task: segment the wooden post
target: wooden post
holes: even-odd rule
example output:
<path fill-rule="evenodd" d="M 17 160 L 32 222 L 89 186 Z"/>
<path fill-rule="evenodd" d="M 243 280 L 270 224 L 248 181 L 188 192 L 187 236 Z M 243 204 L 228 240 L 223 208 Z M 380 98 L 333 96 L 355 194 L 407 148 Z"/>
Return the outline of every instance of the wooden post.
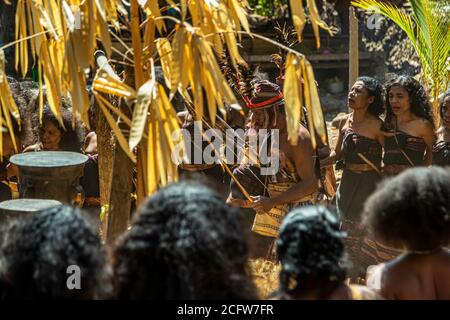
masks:
<path fill-rule="evenodd" d="M 128 156 L 122 149 L 116 141 L 113 158 L 113 162 L 111 184 L 111 188 L 109 198 L 109 205 L 108 216 L 106 222 L 106 240 L 108 244 L 114 243 L 121 234 L 126 231 L 129 225 L 131 206 L 131 199 L 130 195 L 132 187 L 132 172 L 134 164 Z M 124 112 L 124 107 L 120 109 Z"/>
<path fill-rule="evenodd" d="M 351 88 L 359 75 L 359 50 L 358 43 L 359 45 L 358 30 L 358 20 L 355 14 L 355 9 L 352 5 L 349 8 L 349 89 Z"/>
<path fill-rule="evenodd" d="M 111 130 L 103 114 L 98 111 L 97 127 L 98 133 L 97 133 L 99 156 L 100 196 L 102 206 L 108 204 L 107 213 L 102 222 L 102 237 L 108 244 L 114 243 L 121 234 L 126 231 L 129 225 L 131 206 L 131 198 L 133 171 L 134 164 L 120 146 L 116 139 L 112 137 Z M 113 77 L 117 77 L 113 69 L 109 66 L 106 58 L 103 52 L 96 51 L 96 60 L 98 67 L 103 69 Z M 121 101 L 120 106 L 121 111 L 130 118 L 131 116 L 131 111 L 124 101 Z M 128 85 L 133 86 L 134 82 L 133 77 L 128 77 L 125 81 Z M 123 122 L 118 124 L 121 129 L 127 129 Z"/>
<path fill-rule="evenodd" d="M 113 164 L 111 156 L 114 152 L 114 140 L 109 126 L 104 115 L 97 106 L 95 106 L 97 123 L 96 128 L 97 139 L 98 157 L 99 177 L 100 197 L 100 202 L 102 207 L 109 204 L 112 175 L 112 168 Z M 106 241 L 107 229 L 108 214 L 106 210 L 106 214 L 101 223 L 100 232 L 102 240 Z M 96 99 L 94 103 L 97 103 Z"/>

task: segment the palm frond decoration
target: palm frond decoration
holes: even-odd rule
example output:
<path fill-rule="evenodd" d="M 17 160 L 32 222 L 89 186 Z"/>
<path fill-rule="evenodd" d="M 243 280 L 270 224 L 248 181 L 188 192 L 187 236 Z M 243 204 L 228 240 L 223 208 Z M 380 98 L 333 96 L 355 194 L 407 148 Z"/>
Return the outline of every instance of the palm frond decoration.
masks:
<path fill-rule="evenodd" d="M 312 121 L 311 125 L 325 141 L 326 134 L 322 124 L 320 108 L 312 67 L 303 55 L 272 40 L 251 33 L 247 19 L 247 0 L 196 0 L 166 1 L 168 7 L 162 8 L 156 0 L 139 1 L 105 0 L 82 1 L 78 0 L 18 0 L 16 16 L 16 66 L 25 75 L 31 62 L 28 58 L 28 52 L 39 71 L 40 89 L 45 85 L 50 108 L 59 119 L 62 95 L 69 95 L 73 102 L 73 113 L 88 125 L 88 115 L 89 101 L 86 86 L 86 72 L 95 69 L 94 51 L 101 45 L 109 58 L 113 53 L 122 56 L 123 60 L 116 63 L 131 67 L 131 74 L 126 74 L 126 78 L 112 77 L 104 72 L 97 72 L 93 82 L 93 93 L 121 147 L 132 160 L 137 162 L 139 185 L 146 190 L 138 190 L 138 196 L 150 195 L 161 186 L 176 179 L 176 168 L 170 156 L 177 142 L 171 134 L 180 128 L 170 100 L 177 91 L 194 106 L 196 119 L 202 119 L 206 105 L 212 118 L 218 113 L 226 114 L 224 104 L 240 109 L 238 102 L 220 67 L 217 57 L 222 57 L 225 49 L 229 56 L 230 68 L 237 69 L 246 64 L 238 49 L 238 42 L 242 34 L 258 37 L 281 47 L 289 52 L 287 67 L 292 81 L 285 89 L 288 110 L 293 119 L 298 119 L 301 111 L 297 99 L 304 102 Z M 304 23 L 304 9 L 301 1 L 291 1 L 294 24 L 300 42 Z M 320 18 L 314 1 L 307 2 L 318 47 L 320 43 L 318 31 L 319 27 L 332 32 Z M 162 66 L 166 85 L 169 89 L 169 95 L 155 82 L 154 65 L 159 62 Z M 132 108 L 132 117 L 128 117 L 115 105 L 108 100 L 108 95 L 124 102 Z M 0 97 L 10 97 L 3 66 L 0 62 Z M 17 112 L 9 98 L 2 98 L 3 115 Z M 122 31 L 131 34 L 132 46 L 128 47 L 120 38 Z M 294 142 L 297 134 L 294 123 L 289 130 L 289 138 Z M 126 52 L 121 51 L 112 45 L 112 36 L 125 48 Z M 202 93 L 206 91 L 206 102 Z"/>
<path fill-rule="evenodd" d="M 395 23 L 404 31 L 410 40 L 420 60 L 422 67 L 422 77 L 425 83 L 432 93 L 434 110 L 434 114 L 438 115 L 438 98 L 439 94 L 447 90 L 450 80 L 450 20 L 449 16 L 450 10 L 450 3 L 448 0 L 444 1 L 422 0 L 408 0 L 412 13 L 407 12 L 403 9 L 389 3 L 376 0 L 357 0 L 352 2 L 353 5 L 362 9 L 381 14 Z"/>

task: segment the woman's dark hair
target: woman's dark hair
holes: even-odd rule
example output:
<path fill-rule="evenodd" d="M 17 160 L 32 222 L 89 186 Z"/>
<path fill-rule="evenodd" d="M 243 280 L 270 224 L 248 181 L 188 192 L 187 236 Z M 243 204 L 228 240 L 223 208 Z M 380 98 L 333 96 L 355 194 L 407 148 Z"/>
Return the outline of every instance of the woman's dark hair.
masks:
<path fill-rule="evenodd" d="M 82 127 L 78 121 L 75 121 L 75 127 L 73 127 L 73 115 L 69 108 L 71 105 L 69 99 L 62 97 L 62 104 L 60 109 L 62 121 L 65 127 L 62 127 L 60 123 L 56 117 L 53 113 L 48 105 L 44 105 L 42 116 L 42 123 L 45 124 L 45 122 L 50 122 L 57 127 L 60 131 L 62 135 L 60 143 L 60 149 L 64 151 L 81 152 L 83 144 L 84 138 L 84 133 Z M 38 121 L 39 113 L 38 113 L 34 115 L 35 117 L 35 123 Z"/>
<path fill-rule="evenodd" d="M 384 113 L 383 89 L 382 85 L 377 79 L 367 76 L 362 76 L 357 78 L 355 82 L 359 81 L 364 83 L 364 86 L 368 92 L 370 97 L 374 97 L 374 101 L 369 105 L 368 110 L 369 113 L 376 117 L 378 117 Z"/>
<path fill-rule="evenodd" d="M 139 215 L 131 230 L 123 236 L 114 251 L 113 264 L 117 299 L 256 299 L 255 289 L 247 274 L 247 248 L 238 225 L 236 209 L 226 205 L 221 197 L 204 186 L 194 182 L 181 182 L 162 189 L 142 205 Z"/>
<path fill-rule="evenodd" d="M 78 209 L 67 206 L 59 206 L 15 221 L 6 228 L 4 238 L 0 246 L 0 299 L 84 299 L 103 298 L 110 288 L 110 282 L 105 267 L 106 260 L 98 235 Z M 80 271 L 80 283 L 81 289 L 75 290 L 68 289 L 69 266 L 77 266 Z"/>
<path fill-rule="evenodd" d="M 421 84 L 416 80 L 409 76 L 405 76 L 401 75 L 393 78 L 387 81 L 385 87 L 386 117 L 386 124 L 390 125 L 394 119 L 394 115 L 389 101 L 389 97 L 390 91 L 392 87 L 399 86 L 403 88 L 408 92 L 410 103 L 411 108 L 411 112 L 418 117 L 427 120 L 434 127 L 433 113 L 429 98 L 425 90 Z"/>
<path fill-rule="evenodd" d="M 279 238 L 276 243 L 278 256 L 282 267 L 280 275 L 280 292 L 296 297 L 315 292 L 319 299 L 326 299 L 345 280 L 346 274 L 344 251 L 344 234 L 339 229 L 339 222 L 331 212 L 324 206 L 310 206 L 295 209 L 286 216 L 280 228 Z"/>
<path fill-rule="evenodd" d="M 439 104 L 439 113 L 441 121 L 442 121 L 443 117 L 444 119 L 443 108 L 444 102 L 447 97 L 450 97 L 450 90 L 449 90 L 443 95 Z"/>
<path fill-rule="evenodd" d="M 410 169 L 381 184 L 366 203 L 364 213 L 364 223 L 378 240 L 388 245 L 399 248 L 405 247 L 410 250 L 431 250 L 443 245 L 448 245 L 450 238 L 450 172 L 439 167 L 419 168 Z"/>

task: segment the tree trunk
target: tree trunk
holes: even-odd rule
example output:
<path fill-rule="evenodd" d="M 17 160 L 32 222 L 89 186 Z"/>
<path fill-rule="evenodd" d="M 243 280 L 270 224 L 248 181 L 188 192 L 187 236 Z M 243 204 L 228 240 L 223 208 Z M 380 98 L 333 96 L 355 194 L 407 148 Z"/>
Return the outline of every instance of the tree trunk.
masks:
<path fill-rule="evenodd" d="M 109 207 L 106 222 L 105 220 L 106 238 L 106 243 L 114 243 L 119 236 L 126 231 L 129 225 L 131 206 L 131 197 L 133 173 L 134 164 L 115 139 L 115 143 L 112 160 L 112 168 L 110 184 L 109 201 Z M 122 112 L 128 116 L 130 116 L 130 110 L 122 100 L 120 108 Z M 108 157 L 111 153 L 105 155 Z"/>
<path fill-rule="evenodd" d="M 109 204 L 111 184 L 112 177 L 113 163 L 111 155 L 114 155 L 114 139 L 111 133 L 111 130 L 107 122 L 105 117 L 96 105 L 95 109 L 97 114 L 96 116 L 97 120 L 96 130 L 97 138 L 98 158 L 100 193 L 100 201 L 102 208 Z M 103 240 L 106 240 L 107 231 L 108 211 L 107 209 L 102 220 L 100 233 Z"/>
<path fill-rule="evenodd" d="M 114 154 L 112 172 L 111 190 L 110 191 L 108 216 L 107 220 L 106 235 L 107 243 L 114 243 L 121 234 L 126 231 L 128 227 L 131 208 L 131 200 L 130 196 L 132 185 L 132 177 L 133 163 L 128 156 L 116 142 Z"/>

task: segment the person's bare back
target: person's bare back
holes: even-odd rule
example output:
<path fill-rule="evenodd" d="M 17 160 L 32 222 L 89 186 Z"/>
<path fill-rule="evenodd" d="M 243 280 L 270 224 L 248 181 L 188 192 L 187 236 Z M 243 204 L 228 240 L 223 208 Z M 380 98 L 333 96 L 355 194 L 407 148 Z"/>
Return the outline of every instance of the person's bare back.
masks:
<path fill-rule="evenodd" d="M 377 266 L 373 272 L 368 275 L 367 283 L 374 289 L 377 289 L 382 296 L 388 299 L 411 300 L 450 300 L 450 250 L 443 248 L 439 248 L 431 253 L 406 253 L 387 263 Z"/>

